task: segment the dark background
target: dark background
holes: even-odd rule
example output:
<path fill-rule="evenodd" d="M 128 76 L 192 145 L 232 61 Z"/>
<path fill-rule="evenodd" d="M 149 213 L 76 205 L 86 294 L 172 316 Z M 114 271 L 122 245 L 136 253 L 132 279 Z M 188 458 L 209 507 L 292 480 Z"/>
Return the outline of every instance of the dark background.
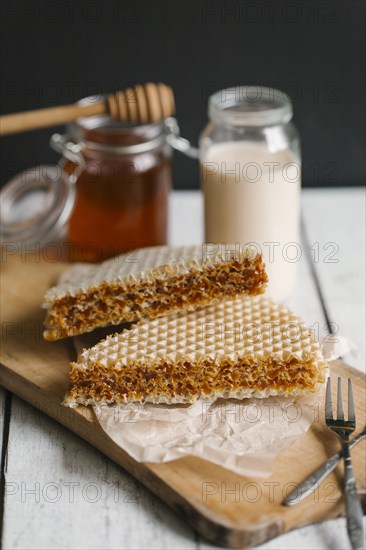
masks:
<path fill-rule="evenodd" d="M 2 113 L 7 113 L 74 102 L 85 96 L 122 89 L 131 84 L 149 81 L 163 81 L 172 86 L 175 92 L 178 118 L 183 135 L 196 143 L 200 132 L 207 123 L 207 97 L 216 90 L 241 84 L 271 85 L 287 92 L 293 99 L 296 124 L 302 137 L 304 186 L 363 185 L 365 181 L 365 44 L 365 1 L 336 0 L 160 1 L 103 1 L 57 0 L 29 1 L 3 0 L 1 4 L 2 39 L 1 62 L 1 87 Z M 59 160 L 48 144 L 50 134 L 63 128 L 49 128 L 1 138 L 1 183 L 26 167 Z M 198 165 L 176 152 L 174 163 L 174 188 L 198 188 Z"/>

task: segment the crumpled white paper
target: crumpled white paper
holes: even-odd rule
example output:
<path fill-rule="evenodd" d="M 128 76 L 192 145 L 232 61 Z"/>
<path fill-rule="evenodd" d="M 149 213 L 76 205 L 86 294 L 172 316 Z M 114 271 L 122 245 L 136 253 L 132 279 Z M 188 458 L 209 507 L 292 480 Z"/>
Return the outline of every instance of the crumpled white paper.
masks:
<path fill-rule="evenodd" d="M 186 456 L 196 456 L 219 465 L 244 476 L 261 478 L 270 476 L 276 457 L 295 443 L 294 442 L 308 430 L 313 422 L 322 418 L 324 389 L 322 386 L 316 393 L 295 398 L 275 397 L 264 399 L 220 399 L 213 402 L 206 400 L 199 400 L 191 405 L 168 405 L 140 404 L 136 403 L 94 407 L 95 413 L 102 428 L 113 441 L 137 461 L 142 462 L 166 462 Z M 350 340 L 337 336 L 337 341 L 324 342 L 322 346 L 323 355 L 328 362 L 350 352 L 357 348 Z M 78 351 L 91 343 L 80 335 L 75 340 Z"/>

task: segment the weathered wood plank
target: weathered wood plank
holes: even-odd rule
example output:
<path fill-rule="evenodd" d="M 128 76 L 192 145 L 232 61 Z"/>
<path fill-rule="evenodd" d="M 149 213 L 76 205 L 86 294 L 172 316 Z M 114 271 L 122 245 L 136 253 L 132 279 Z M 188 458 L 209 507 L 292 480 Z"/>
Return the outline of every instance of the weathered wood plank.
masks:
<path fill-rule="evenodd" d="M 9 413 L 11 400 L 11 394 L 0 387 L 0 539 L 2 536 L 4 510 L 4 497 L 5 475 L 7 463 L 7 452 L 8 432 L 10 425 Z"/>
<path fill-rule="evenodd" d="M 350 337 L 357 345 L 359 349 L 357 358 L 351 355 L 347 357 L 347 361 L 352 365 L 365 370 L 365 189 L 342 189 L 314 190 L 307 190 L 303 198 L 303 211 L 309 243 L 312 248 L 311 254 L 315 261 L 315 266 L 330 321 L 335 323 L 339 330 L 339 334 Z"/>
<path fill-rule="evenodd" d="M 70 548 L 113 549 L 129 547 L 138 549 L 146 547 L 167 549 L 182 548 L 195 548 L 195 540 L 192 530 L 165 505 L 116 464 L 68 430 L 22 400 L 14 397 L 9 438 L 8 465 L 6 476 L 6 503 L 4 521 L 4 548 L 46 549 Z"/>
<path fill-rule="evenodd" d="M 5 405 L 6 396 L 6 392 L 1 386 L 0 388 L 0 457 L 2 452 L 3 446 L 4 425 Z"/>
<path fill-rule="evenodd" d="M 29 548 L 101 548 L 197 548 L 197 540 L 189 529 L 157 499 L 114 464 L 81 440 L 21 401 L 16 400 L 12 412 L 7 482 L 18 483 L 10 487 L 15 494 L 7 496 L 4 548 L 22 547 Z M 293 547 L 306 548 L 330 545 L 336 548 L 346 547 L 342 519 L 316 527 L 309 527 L 274 540 L 261 548 L 274 548 Z M 178 193 L 173 195 L 172 222 L 172 243 L 177 244 L 200 242 L 202 234 L 200 204 L 195 194 L 185 193 L 181 203 Z M 325 321 L 307 263 L 303 261 L 300 268 L 300 280 L 298 289 L 288 304 L 299 313 L 310 324 Z M 27 483 L 30 478 L 34 483 L 31 489 L 39 482 L 40 503 L 29 500 L 36 496 L 26 493 L 27 486 L 23 486 L 25 502 L 22 501 L 22 482 Z M 16 530 L 21 518 L 31 523 L 31 530 L 17 538 Z M 74 502 L 68 502 L 72 483 L 80 484 L 74 486 Z M 139 496 L 137 502 L 124 502 L 133 498 L 134 489 Z M 88 502 L 96 496 L 99 486 L 101 497 L 95 502 Z M 48 502 L 61 491 L 61 498 L 56 502 Z M 201 542 L 200 547 L 209 549 L 213 546 Z M 114 502 L 115 494 L 122 496 L 118 502 Z M 42 416 L 36 420 L 37 414 Z"/>

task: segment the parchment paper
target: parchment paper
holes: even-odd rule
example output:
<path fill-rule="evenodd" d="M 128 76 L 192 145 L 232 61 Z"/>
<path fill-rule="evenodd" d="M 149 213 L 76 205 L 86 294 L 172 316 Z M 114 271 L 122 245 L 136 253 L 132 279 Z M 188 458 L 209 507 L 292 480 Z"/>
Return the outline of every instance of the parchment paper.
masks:
<path fill-rule="evenodd" d="M 191 405 L 177 405 L 129 404 L 93 407 L 102 428 L 112 440 L 137 461 L 142 462 L 166 462 L 189 455 L 202 458 L 245 476 L 262 478 L 270 476 L 276 458 L 308 430 L 313 422 L 320 422 L 323 418 L 323 402 L 324 386 L 315 393 L 307 396 L 288 398 L 279 397 L 263 399 L 226 400 L 220 399 L 213 402 L 206 400 L 199 400 Z M 330 361 L 356 349 L 355 345 L 348 339 L 337 336 L 337 342 L 323 342 L 322 349 L 325 360 Z M 89 337 L 80 336 L 75 338 L 78 351 L 90 345 Z"/>

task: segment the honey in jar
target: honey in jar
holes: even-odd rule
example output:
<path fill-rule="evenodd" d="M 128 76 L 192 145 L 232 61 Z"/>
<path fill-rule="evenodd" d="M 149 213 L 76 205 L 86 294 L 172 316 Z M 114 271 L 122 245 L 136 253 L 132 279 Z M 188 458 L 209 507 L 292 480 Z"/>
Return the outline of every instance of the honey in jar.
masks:
<path fill-rule="evenodd" d="M 36 256 L 35 260 L 97 262 L 136 248 L 167 244 L 168 197 L 171 186 L 171 147 L 168 143 L 165 122 L 131 127 L 115 122 L 105 115 L 80 119 L 70 126 L 68 135 L 53 134 L 50 145 L 62 155 L 59 165 L 37 166 L 17 175 L 2 188 L 0 206 L 2 222 L 0 237 L 2 249 L 6 255 L 20 253 L 25 257 Z"/>
<path fill-rule="evenodd" d="M 67 232 L 67 240 L 73 251 L 73 259 L 80 261 L 99 261 L 135 248 L 166 244 L 167 240 L 168 197 L 171 186 L 171 150 L 165 139 L 163 124 L 153 124 L 141 126 L 128 126 L 112 121 L 107 117 L 91 117 L 77 121 L 70 128 L 70 137 L 73 143 L 79 145 L 75 159 L 65 158 L 64 169 L 64 177 L 69 178 L 75 186 L 76 195 L 75 204 L 68 223 Z"/>

